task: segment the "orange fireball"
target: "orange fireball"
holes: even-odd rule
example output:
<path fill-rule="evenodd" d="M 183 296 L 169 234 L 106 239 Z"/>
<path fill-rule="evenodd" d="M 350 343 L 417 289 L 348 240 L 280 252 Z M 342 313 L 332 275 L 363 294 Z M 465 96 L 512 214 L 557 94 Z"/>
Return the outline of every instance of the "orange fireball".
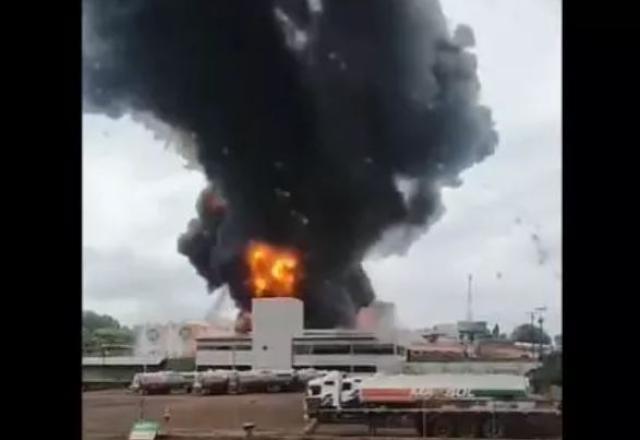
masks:
<path fill-rule="evenodd" d="M 275 247 L 262 242 L 251 242 L 248 247 L 247 252 L 247 262 L 250 272 L 250 285 L 254 297 L 292 297 L 296 296 L 296 288 L 301 276 L 301 271 L 298 253 L 289 249 Z"/>

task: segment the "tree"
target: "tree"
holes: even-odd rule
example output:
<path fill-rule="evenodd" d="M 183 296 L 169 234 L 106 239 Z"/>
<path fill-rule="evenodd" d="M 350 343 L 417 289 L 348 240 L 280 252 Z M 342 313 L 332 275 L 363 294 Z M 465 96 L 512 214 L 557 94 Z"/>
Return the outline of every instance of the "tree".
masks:
<path fill-rule="evenodd" d="M 516 342 L 521 342 L 537 344 L 548 344 L 552 341 L 549 335 L 538 327 L 529 323 L 528 323 L 517 326 L 514 330 L 511 335 L 511 339 Z"/>
<path fill-rule="evenodd" d="M 543 392 L 549 389 L 550 385 L 562 386 L 562 355 L 556 352 L 548 355 L 543 358 L 541 366 L 528 374 L 535 392 Z"/>
<path fill-rule="evenodd" d="M 114 318 L 108 315 L 100 315 L 92 311 L 83 311 L 82 341 L 83 345 L 83 352 L 92 354 L 100 352 L 104 345 L 132 345 L 134 342 L 134 332 L 128 328 L 121 326 L 119 322 Z"/>
<path fill-rule="evenodd" d="M 102 328 L 96 330 L 93 334 L 94 338 L 98 340 L 101 344 L 116 345 L 129 345 L 133 343 L 133 335 L 131 331 L 127 329 L 117 328 Z"/>
<path fill-rule="evenodd" d="M 500 333 L 500 329 L 498 324 L 496 323 L 493 328 L 492 333 L 492 335 L 493 339 L 499 339 Z"/>
<path fill-rule="evenodd" d="M 91 332 L 101 328 L 120 328 L 119 322 L 114 318 L 108 315 L 100 315 L 94 312 L 89 310 L 90 311 L 83 311 L 83 328 L 87 328 Z"/>

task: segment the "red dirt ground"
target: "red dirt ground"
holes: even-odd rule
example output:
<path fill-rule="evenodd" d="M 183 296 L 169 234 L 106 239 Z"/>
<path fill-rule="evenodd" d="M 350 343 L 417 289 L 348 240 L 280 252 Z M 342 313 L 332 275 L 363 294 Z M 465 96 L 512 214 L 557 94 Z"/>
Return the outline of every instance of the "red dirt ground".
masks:
<path fill-rule="evenodd" d="M 133 423 L 139 418 L 141 403 L 144 399 L 144 417 L 152 420 L 161 421 L 164 411 L 168 406 L 171 416 L 169 428 L 203 431 L 218 429 L 240 429 L 243 423 L 250 421 L 255 423 L 257 427 L 265 429 L 290 430 L 298 432 L 303 429 L 305 422 L 303 418 L 302 393 L 294 393 L 203 396 L 196 396 L 185 394 L 140 396 L 119 390 L 83 392 L 83 440 L 114 439 L 126 439 Z"/>

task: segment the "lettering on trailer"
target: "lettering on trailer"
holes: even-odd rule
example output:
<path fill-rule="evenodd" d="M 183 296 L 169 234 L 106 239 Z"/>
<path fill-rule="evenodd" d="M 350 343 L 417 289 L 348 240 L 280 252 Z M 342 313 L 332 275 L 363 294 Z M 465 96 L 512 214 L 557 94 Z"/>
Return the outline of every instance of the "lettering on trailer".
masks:
<path fill-rule="evenodd" d="M 433 399 L 459 399 L 470 398 L 474 396 L 470 389 L 466 388 L 413 388 L 412 393 L 413 397 L 422 399 L 426 398 Z"/>

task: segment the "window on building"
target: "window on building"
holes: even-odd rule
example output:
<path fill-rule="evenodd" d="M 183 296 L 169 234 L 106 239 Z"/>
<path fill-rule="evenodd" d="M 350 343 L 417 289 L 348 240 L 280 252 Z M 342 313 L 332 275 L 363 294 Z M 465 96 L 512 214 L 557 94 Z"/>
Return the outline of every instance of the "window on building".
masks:
<path fill-rule="evenodd" d="M 351 366 L 347 365 L 329 365 L 317 366 L 317 365 L 314 367 L 320 369 L 325 370 L 329 370 L 345 372 L 350 372 L 351 370 Z"/>
<path fill-rule="evenodd" d="M 312 353 L 315 354 L 327 355 L 334 354 L 349 354 L 351 346 L 347 345 L 340 345 L 334 344 L 330 345 L 316 345 L 312 346 Z"/>
<path fill-rule="evenodd" d="M 362 354 L 385 355 L 392 355 L 396 352 L 393 344 L 361 344 L 353 346 L 353 354 Z"/>
<path fill-rule="evenodd" d="M 198 350 L 215 351 L 229 351 L 231 350 L 231 346 L 227 345 L 210 345 L 208 346 L 204 346 L 198 347 Z"/>
<path fill-rule="evenodd" d="M 252 348 L 252 346 L 247 344 L 243 344 L 239 345 L 213 345 L 199 346 L 197 351 L 250 351 Z"/>
<path fill-rule="evenodd" d="M 377 371 L 377 367 L 373 365 L 357 365 L 353 367 L 353 372 L 356 373 L 374 373 Z"/>
<path fill-rule="evenodd" d="M 295 346 L 294 344 L 294 354 L 302 355 L 306 355 L 311 354 L 311 346 L 309 345 L 296 344 Z"/>

